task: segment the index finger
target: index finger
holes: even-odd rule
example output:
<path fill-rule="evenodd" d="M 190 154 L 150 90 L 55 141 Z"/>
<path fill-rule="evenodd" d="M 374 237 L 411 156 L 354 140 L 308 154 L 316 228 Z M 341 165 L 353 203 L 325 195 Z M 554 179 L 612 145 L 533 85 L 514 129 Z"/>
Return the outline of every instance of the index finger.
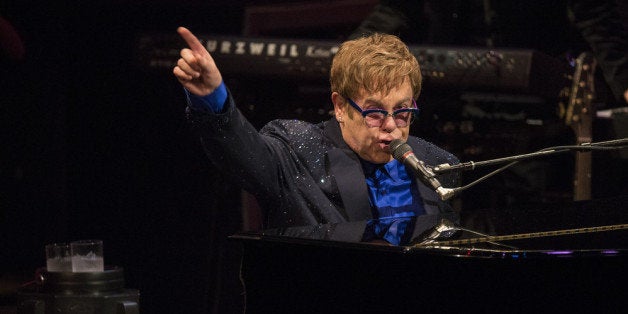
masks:
<path fill-rule="evenodd" d="M 189 47 L 195 52 L 200 53 L 204 53 L 206 52 L 205 48 L 194 34 L 184 27 L 178 27 L 177 31 L 181 37 L 185 40 Z"/>

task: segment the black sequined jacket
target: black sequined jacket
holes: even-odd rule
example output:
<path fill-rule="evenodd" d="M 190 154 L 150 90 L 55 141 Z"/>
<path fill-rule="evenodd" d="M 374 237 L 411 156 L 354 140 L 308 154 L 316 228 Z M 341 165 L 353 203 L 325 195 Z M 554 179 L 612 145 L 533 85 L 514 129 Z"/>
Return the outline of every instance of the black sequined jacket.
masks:
<path fill-rule="evenodd" d="M 254 195 L 257 199 L 264 213 L 264 228 L 303 226 L 373 219 L 364 174 L 358 157 L 347 145 L 342 138 L 338 122 L 333 119 L 316 124 L 295 120 L 272 120 L 258 132 L 237 109 L 230 94 L 222 114 L 214 114 L 187 109 L 187 119 L 200 137 L 205 151 L 217 170 L 236 184 Z M 455 156 L 419 138 L 411 136 L 407 141 L 417 157 L 429 165 L 459 163 Z M 418 186 L 427 214 L 452 214 L 453 210 L 449 203 L 440 200 L 437 194 L 419 181 Z M 439 180 L 444 187 L 452 187 L 458 184 L 458 175 L 440 175 Z"/>

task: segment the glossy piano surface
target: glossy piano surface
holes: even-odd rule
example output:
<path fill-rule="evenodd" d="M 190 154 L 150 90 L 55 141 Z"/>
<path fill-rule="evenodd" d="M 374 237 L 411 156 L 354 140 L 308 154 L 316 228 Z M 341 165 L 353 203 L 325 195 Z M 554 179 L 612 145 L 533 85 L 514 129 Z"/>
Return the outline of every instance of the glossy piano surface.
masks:
<path fill-rule="evenodd" d="M 458 226 L 459 231 L 448 233 L 446 228 L 437 229 L 441 217 L 425 218 L 415 223 L 414 240 L 400 246 L 390 246 L 359 241 L 368 222 L 275 229 L 259 233 L 243 233 L 230 237 L 243 246 L 242 276 L 247 295 L 247 312 L 259 313 L 292 311 L 302 313 L 420 313 L 444 313 L 460 312 L 499 313 L 593 312 L 598 313 L 621 312 L 628 305 L 625 268 L 628 263 L 628 234 L 626 226 L 628 216 L 624 209 L 628 196 L 609 199 L 578 202 L 563 206 L 547 204 L 532 208 L 511 208 L 492 214 L 490 232 L 484 233 Z M 525 235 L 511 239 L 486 242 L 463 243 L 478 238 L 507 236 Z M 462 243 L 442 245 L 448 241 L 458 241 Z"/>

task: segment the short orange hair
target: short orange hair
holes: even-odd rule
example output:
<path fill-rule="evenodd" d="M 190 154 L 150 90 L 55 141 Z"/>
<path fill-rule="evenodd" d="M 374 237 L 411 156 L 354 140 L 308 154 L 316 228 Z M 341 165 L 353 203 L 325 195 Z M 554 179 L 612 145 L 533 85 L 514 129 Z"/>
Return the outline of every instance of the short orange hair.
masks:
<path fill-rule="evenodd" d="M 379 33 L 375 33 L 368 36 L 344 42 L 333 59 L 330 74 L 331 91 L 336 92 L 345 97 L 355 97 L 360 89 L 364 88 L 368 93 L 381 92 L 385 95 L 389 93 L 391 89 L 400 85 L 408 78 L 412 87 L 414 99 L 417 99 L 421 90 L 422 78 L 418 62 L 407 46 L 397 36 Z"/>

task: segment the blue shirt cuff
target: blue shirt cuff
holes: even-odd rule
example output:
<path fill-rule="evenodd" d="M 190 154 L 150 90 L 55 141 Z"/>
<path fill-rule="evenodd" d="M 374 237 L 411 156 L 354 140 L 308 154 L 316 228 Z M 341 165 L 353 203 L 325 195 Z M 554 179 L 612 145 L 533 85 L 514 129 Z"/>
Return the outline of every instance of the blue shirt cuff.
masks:
<path fill-rule="evenodd" d="M 195 110 L 208 111 L 215 113 L 220 113 L 223 109 L 227 99 L 227 90 L 224 80 L 213 92 L 207 95 L 203 96 L 197 96 L 191 93 L 186 89 L 184 89 L 186 94 L 187 100 L 190 107 Z"/>

